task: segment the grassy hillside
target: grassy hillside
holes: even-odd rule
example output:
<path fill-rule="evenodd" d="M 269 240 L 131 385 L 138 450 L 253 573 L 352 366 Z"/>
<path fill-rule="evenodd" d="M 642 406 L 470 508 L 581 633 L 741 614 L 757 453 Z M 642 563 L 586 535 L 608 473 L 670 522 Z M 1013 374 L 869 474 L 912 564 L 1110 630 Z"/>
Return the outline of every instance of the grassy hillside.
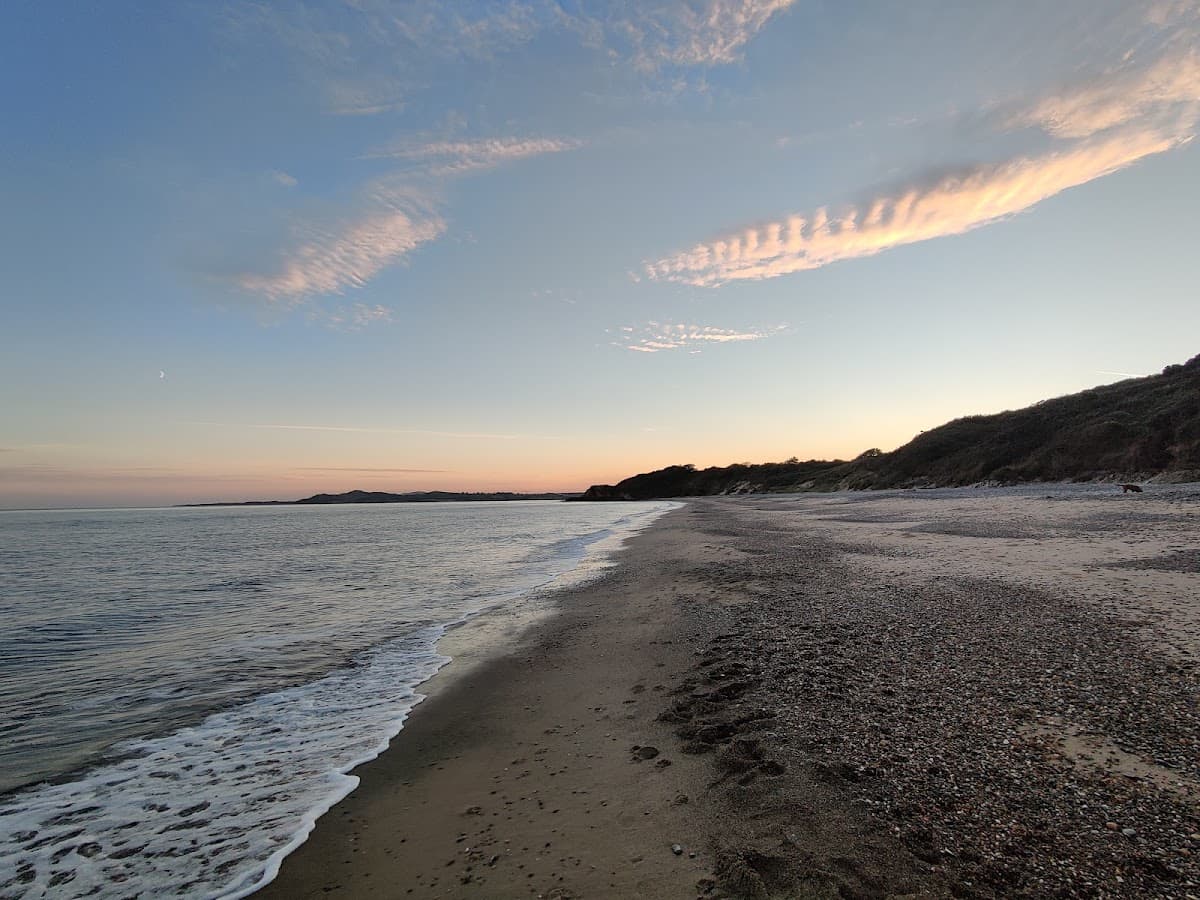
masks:
<path fill-rule="evenodd" d="M 888 454 L 872 449 L 852 461 L 821 461 L 744 464 L 698 470 L 691 466 L 676 466 L 627 478 L 614 486 L 594 485 L 581 499 L 637 499 L 731 493 L 959 485 L 1102 479 L 1145 480 L 1153 477 L 1200 480 L 1200 359 L 1200 355 L 1183 364 L 1169 366 L 1159 375 L 1132 379 L 1045 401 L 1021 410 L 958 419 L 926 432 Z"/>

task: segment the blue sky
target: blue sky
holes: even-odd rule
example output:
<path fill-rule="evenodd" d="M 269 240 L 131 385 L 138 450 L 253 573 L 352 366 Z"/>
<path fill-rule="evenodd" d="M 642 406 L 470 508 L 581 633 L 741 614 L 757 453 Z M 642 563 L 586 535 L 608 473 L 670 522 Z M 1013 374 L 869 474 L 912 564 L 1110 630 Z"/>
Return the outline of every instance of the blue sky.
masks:
<path fill-rule="evenodd" d="M 1072 0 L 999 4 L 706 0 L 442 3 L 378 1 L 57 4 L 16 0 L 0 12 L 0 74 L 6 119 L 0 149 L 0 409 L 0 505 L 127 504 L 290 496 L 344 489 L 575 489 L 668 464 L 852 456 L 871 445 L 890 448 L 954 416 L 1005 409 L 1186 360 L 1198 351 L 1196 210 L 1200 205 L 1200 4 L 1191 0 Z"/>

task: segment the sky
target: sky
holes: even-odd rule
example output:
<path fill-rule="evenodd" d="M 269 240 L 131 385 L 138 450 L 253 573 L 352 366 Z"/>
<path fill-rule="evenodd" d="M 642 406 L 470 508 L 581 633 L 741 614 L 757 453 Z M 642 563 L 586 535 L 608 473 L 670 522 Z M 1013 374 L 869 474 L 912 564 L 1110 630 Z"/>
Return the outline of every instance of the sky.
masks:
<path fill-rule="evenodd" d="M 952 418 L 1007 409 L 1161 369 L 1199 353 L 1200 0 L 979 0 L 495 0 L 448 3 L 390 0 L 114 0 L 98 4 L 8 0 L 0 23 L 0 507 L 128 505 L 298 497 L 338 490 L 575 490 L 668 465 L 852 457 L 871 446 L 889 450 Z"/>

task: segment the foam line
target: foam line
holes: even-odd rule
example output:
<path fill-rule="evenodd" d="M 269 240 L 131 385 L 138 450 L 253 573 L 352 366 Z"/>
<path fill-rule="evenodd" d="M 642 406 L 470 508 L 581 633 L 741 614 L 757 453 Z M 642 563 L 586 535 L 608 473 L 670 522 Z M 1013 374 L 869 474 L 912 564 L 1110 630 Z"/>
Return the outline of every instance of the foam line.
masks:
<path fill-rule="evenodd" d="M 273 880 L 284 858 L 307 839 L 319 817 L 358 786 L 352 769 L 378 756 L 399 732 L 412 709 L 425 697 L 416 690 L 450 660 L 437 651 L 437 642 L 448 629 L 529 590 L 490 595 L 456 620 L 426 627 L 362 653 L 350 664 L 312 682 L 269 693 L 211 715 L 195 725 L 167 735 L 126 742 L 113 748 L 115 759 L 67 782 L 36 785 L 3 798 L 0 812 L 0 900 L 175 894 L 206 898 L 242 898 Z M 626 539 L 678 504 L 664 503 L 638 509 L 610 528 L 562 542 L 554 550 L 564 565 L 539 587 L 557 587 L 594 576 L 610 563 L 611 555 Z"/>

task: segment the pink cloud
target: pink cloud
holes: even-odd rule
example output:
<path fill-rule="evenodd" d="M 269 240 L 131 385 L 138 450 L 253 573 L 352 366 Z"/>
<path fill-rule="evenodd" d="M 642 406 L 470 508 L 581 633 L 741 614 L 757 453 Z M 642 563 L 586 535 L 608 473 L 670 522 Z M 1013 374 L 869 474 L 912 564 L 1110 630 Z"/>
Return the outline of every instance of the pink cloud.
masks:
<path fill-rule="evenodd" d="M 1163 118 L 1173 116 L 1189 122 L 1196 122 L 1200 105 L 1200 56 L 1193 49 L 1183 53 L 1164 55 L 1146 69 L 1128 66 L 1092 83 L 1046 97 L 1010 120 L 1010 126 L 1035 126 L 1058 138 L 1081 138 L 1146 117 Z"/>
<path fill-rule="evenodd" d="M 1150 156 L 1170 150 L 1190 140 L 1190 135 L 1156 130 L 1127 129 L 1056 152 L 978 166 L 941 177 L 930 185 L 915 185 L 841 210 L 820 209 L 730 233 L 644 265 L 651 279 L 712 288 L 736 280 L 759 280 L 822 267 L 838 261 L 867 257 L 900 246 L 963 233 L 1023 212 L 1051 196 L 1120 170 Z"/>
<path fill-rule="evenodd" d="M 369 210 L 304 242 L 285 253 L 277 271 L 268 274 L 248 273 L 236 277 L 235 282 L 242 290 L 294 306 L 303 298 L 313 295 L 342 293 L 347 288 L 360 287 L 385 268 L 392 265 L 421 245 L 439 237 L 447 229 L 444 220 L 423 204 L 403 195 L 389 197 L 378 192 Z M 369 317 L 378 315 L 363 307 Z"/>

